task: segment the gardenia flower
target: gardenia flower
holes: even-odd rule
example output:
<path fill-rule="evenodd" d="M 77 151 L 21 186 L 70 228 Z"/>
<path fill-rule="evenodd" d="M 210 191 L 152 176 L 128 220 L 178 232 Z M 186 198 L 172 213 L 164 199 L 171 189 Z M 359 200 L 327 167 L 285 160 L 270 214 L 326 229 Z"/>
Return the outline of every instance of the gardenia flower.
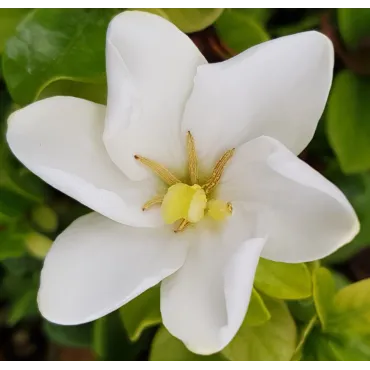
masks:
<path fill-rule="evenodd" d="M 161 310 L 164 326 L 192 351 L 202 354 L 217 352 L 227 345 L 241 326 L 247 310 L 257 264 L 260 257 L 276 261 L 295 263 L 321 259 L 351 240 L 359 230 L 359 223 L 351 206 L 341 191 L 296 156 L 304 149 L 312 138 L 326 102 L 332 79 L 333 51 L 331 42 L 321 33 L 307 32 L 281 38 L 258 45 L 225 62 L 209 64 L 188 37 L 169 22 L 155 15 L 128 10 L 114 18 L 108 29 L 106 52 L 107 56 L 108 100 L 107 107 L 74 97 L 54 97 L 36 102 L 9 116 L 7 137 L 11 150 L 25 166 L 52 186 L 96 211 L 75 220 L 56 240 L 46 258 L 42 272 L 38 303 L 43 316 L 54 323 L 72 325 L 92 321 L 117 309 L 151 287 L 161 282 Z"/>

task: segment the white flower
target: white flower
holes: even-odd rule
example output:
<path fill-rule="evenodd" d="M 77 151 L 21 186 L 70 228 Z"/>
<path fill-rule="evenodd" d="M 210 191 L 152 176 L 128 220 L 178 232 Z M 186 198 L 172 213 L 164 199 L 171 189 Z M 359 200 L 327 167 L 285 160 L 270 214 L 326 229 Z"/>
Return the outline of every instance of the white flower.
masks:
<path fill-rule="evenodd" d="M 338 189 L 297 157 L 311 140 L 325 105 L 332 79 L 333 49 L 329 40 L 318 32 L 308 32 L 282 38 L 261 44 L 225 62 L 209 65 L 192 42 L 169 22 L 155 15 L 126 11 L 110 23 L 107 40 L 108 107 L 72 97 L 54 97 L 37 102 L 10 115 L 7 137 L 11 149 L 22 163 L 52 186 L 96 211 L 78 219 L 58 237 L 45 260 L 38 300 L 41 313 L 50 321 L 61 324 L 80 324 L 96 319 L 118 308 L 161 281 L 161 309 L 164 325 L 192 351 L 203 354 L 219 351 L 230 342 L 242 323 L 248 306 L 255 270 L 260 256 L 273 260 L 293 263 L 315 260 L 326 256 L 351 240 L 359 230 L 359 223 L 350 204 Z M 216 163 L 225 152 L 224 163 L 219 162 L 213 180 L 204 187 L 180 185 L 170 186 L 180 181 L 202 185 L 206 184 Z M 164 225 L 178 218 L 190 220 L 194 224 L 177 233 L 172 232 L 179 225 Z M 165 196 L 162 207 L 157 204 L 149 208 L 148 200 L 158 195 Z M 169 183 L 166 187 L 155 172 Z"/>

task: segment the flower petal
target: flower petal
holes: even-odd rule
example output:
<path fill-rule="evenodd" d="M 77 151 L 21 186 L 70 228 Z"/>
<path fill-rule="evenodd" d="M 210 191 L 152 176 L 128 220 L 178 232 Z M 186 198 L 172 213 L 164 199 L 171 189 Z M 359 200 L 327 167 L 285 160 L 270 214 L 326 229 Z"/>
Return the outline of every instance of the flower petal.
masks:
<path fill-rule="evenodd" d="M 180 135 L 180 122 L 186 101 L 191 91 L 197 66 L 207 62 L 189 38 L 168 21 L 156 15 L 135 11 L 126 11 L 113 19 L 109 27 L 107 38 L 108 111 L 104 136 L 105 145 L 113 161 L 133 180 L 141 180 L 151 173 L 134 160 L 134 155 L 138 154 L 159 162 L 180 176 L 186 167 L 183 139 Z"/>
<path fill-rule="evenodd" d="M 199 67 L 194 83 L 194 88 L 185 111 L 182 127 L 183 132 L 190 130 L 195 139 L 199 157 L 205 168 L 209 169 L 224 152 L 258 136 L 265 135 L 276 138 L 296 154 L 300 153 L 312 139 L 319 119 L 323 112 L 331 84 L 333 65 L 333 47 L 328 38 L 320 33 L 312 31 L 284 37 L 258 45 L 225 62 L 207 65 Z"/>
<path fill-rule="evenodd" d="M 7 140 L 11 149 L 15 155 L 25 166 L 52 186 L 98 212 L 116 221 L 134 226 L 154 226 L 162 224 L 159 210 L 145 213 L 140 209 L 145 202 L 156 194 L 156 185 L 148 180 L 140 183 L 133 183 L 118 169 L 110 159 L 105 149 L 102 139 L 102 134 L 104 122 L 105 107 L 85 100 L 69 97 L 54 97 L 39 101 L 13 113 L 8 120 Z"/>
<path fill-rule="evenodd" d="M 340 190 L 307 164 L 303 162 L 276 140 L 268 137 L 260 137 L 245 144 L 237 149 L 233 158 L 226 168 L 219 189 L 218 197 L 253 204 L 263 212 L 268 234 L 268 240 L 262 252 L 262 257 L 276 261 L 293 263 L 304 262 L 320 259 L 332 253 L 340 247 L 352 240 L 359 230 L 359 225 L 357 217 L 351 205 Z"/>
<path fill-rule="evenodd" d="M 233 214 L 229 219 L 220 223 L 217 228 L 214 221 L 205 219 L 198 225 L 196 230 L 187 229 L 184 233 L 195 233 L 185 265 L 177 272 L 162 282 L 161 289 L 161 311 L 164 324 L 171 334 L 182 340 L 191 351 L 201 354 L 210 354 L 219 351 L 227 345 L 235 335 L 243 321 L 249 302 L 255 271 L 264 242 L 264 238 L 253 237 L 251 225 L 256 222 L 249 212 L 241 205 L 235 204 Z"/>
<path fill-rule="evenodd" d="M 182 266 L 186 257 L 187 249 L 187 241 L 182 237 L 174 234 L 171 228 L 135 228 L 119 224 L 96 213 L 91 213 L 78 219 L 73 223 L 57 238 L 45 260 L 44 266 L 41 274 L 41 283 L 38 298 L 40 312 L 48 320 L 59 324 L 70 325 L 80 324 L 94 320 L 111 312 L 123 305 L 177 270 Z"/>

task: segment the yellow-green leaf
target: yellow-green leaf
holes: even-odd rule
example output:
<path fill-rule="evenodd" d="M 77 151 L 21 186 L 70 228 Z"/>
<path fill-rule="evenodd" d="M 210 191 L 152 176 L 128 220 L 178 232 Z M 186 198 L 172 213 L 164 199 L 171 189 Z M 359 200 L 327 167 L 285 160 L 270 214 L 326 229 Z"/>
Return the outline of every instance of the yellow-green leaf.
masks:
<path fill-rule="evenodd" d="M 263 324 L 271 318 L 271 316 L 260 294 L 253 288 L 248 309 L 245 320 L 246 320 L 247 325 L 252 326 L 257 326 Z"/>
<path fill-rule="evenodd" d="M 314 301 L 317 313 L 323 328 L 325 329 L 328 324 L 328 321 L 332 311 L 333 307 L 333 302 L 336 291 L 334 279 L 333 279 L 332 275 L 328 269 L 321 267 L 314 271 L 313 278 L 313 293 Z"/>
<path fill-rule="evenodd" d="M 140 295 L 136 298 L 120 308 L 119 313 L 129 336 L 132 341 L 138 340 L 142 333 L 146 328 L 161 323 L 160 300 L 160 289 L 159 285 L 148 290 Z"/>
<path fill-rule="evenodd" d="M 276 262 L 260 258 L 255 277 L 254 284 L 258 290 L 269 296 L 281 299 L 300 299 L 309 297 L 312 293 L 312 285 L 310 273 L 306 265 L 302 263 L 298 264 L 291 264 Z"/>
<path fill-rule="evenodd" d="M 150 358 L 151 361 L 222 361 L 226 359 L 220 354 L 216 354 L 209 356 L 204 356 L 198 355 L 188 350 L 185 346 L 181 341 L 174 337 L 162 326 L 158 331 L 153 341 L 151 349 Z"/>
<path fill-rule="evenodd" d="M 215 24 L 216 31 L 222 41 L 232 50 L 237 53 L 239 53 L 253 46 L 268 40 L 269 36 L 261 24 L 253 17 L 244 11 L 246 9 L 226 9 Z"/>
<path fill-rule="evenodd" d="M 295 351 L 297 335 L 295 323 L 286 305 L 283 301 L 274 300 L 270 298 L 266 297 L 265 304 L 271 315 L 271 319 L 262 325 L 251 327 L 244 321 L 239 331 L 231 342 L 221 353 L 230 360 L 239 361 L 286 361 L 291 359 Z"/>
<path fill-rule="evenodd" d="M 209 8 L 204 9 L 198 8 L 154 8 L 152 9 L 139 9 L 139 10 L 145 11 L 159 15 L 175 24 L 179 29 L 186 33 L 190 33 L 194 32 L 199 31 L 206 28 L 215 22 L 218 17 L 223 13 L 223 9 Z"/>

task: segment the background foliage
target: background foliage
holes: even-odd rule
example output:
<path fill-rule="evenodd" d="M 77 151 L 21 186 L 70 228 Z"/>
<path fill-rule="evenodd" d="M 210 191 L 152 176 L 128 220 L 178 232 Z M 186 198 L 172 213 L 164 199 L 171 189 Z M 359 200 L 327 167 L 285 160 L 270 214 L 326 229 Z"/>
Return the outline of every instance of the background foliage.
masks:
<path fill-rule="evenodd" d="M 328 104 L 314 139 L 301 157 L 341 188 L 353 205 L 361 221 L 361 231 L 355 240 L 324 260 L 307 264 L 282 264 L 261 259 L 257 271 L 249 310 L 242 326 L 235 338 L 222 352 L 211 356 L 199 356 L 190 352 L 161 325 L 158 287 L 154 287 L 117 311 L 92 323 L 73 327 L 64 327 L 47 322 L 40 317 L 36 303 L 39 275 L 43 259 L 55 237 L 76 218 L 87 212 L 86 208 L 48 186 L 17 162 L 10 152 L 4 138 L 7 115 L 16 109 L 48 96 L 70 95 L 105 104 L 106 97 L 105 64 L 105 34 L 109 20 L 124 9 L 0 9 L 0 267 L 0 359 L 45 359 L 75 356 L 105 360 L 314 360 L 370 360 L 370 260 L 369 256 L 370 228 L 370 9 L 143 9 L 165 17 L 187 33 L 211 62 L 224 60 L 261 42 L 277 37 L 312 29 L 320 30 L 332 39 L 337 54 L 334 82 Z"/>

